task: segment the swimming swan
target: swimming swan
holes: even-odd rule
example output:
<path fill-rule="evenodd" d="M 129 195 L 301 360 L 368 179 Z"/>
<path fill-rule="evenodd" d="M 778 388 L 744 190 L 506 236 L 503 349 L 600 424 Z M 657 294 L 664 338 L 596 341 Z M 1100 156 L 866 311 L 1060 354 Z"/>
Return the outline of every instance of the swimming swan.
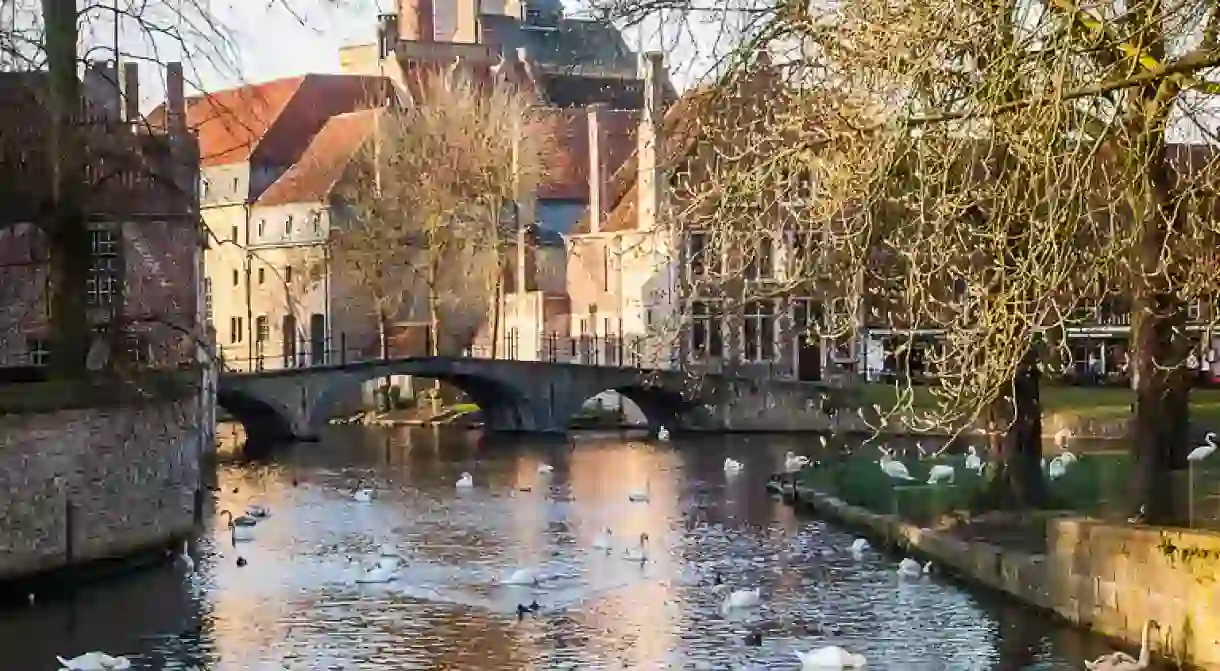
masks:
<path fill-rule="evenodd" d="M 863 668 L 866 664 L 866 658 L 862 655 L 853 653 L 837 646 L 827 646 L 806 652 L 800 651 L 795 652 L 801 663 L 803 671 L 812 671 L 818 669 L 848 669 Z"/>

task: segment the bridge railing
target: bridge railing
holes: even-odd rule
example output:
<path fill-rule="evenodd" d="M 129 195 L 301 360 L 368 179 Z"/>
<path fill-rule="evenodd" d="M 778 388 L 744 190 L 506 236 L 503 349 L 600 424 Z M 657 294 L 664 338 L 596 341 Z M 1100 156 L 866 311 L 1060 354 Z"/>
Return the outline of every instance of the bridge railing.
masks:
<path fill-rule="evenodd" d="M 441 350 L 441 356 L 560 363 L 594 366 L 641 368 L 646 362 L 646 338 L 639 336 L 566 335 L 554 332 L 545 332 L 535 335 L 511 331 L 504 334 L 498 343 L 478 342 L 455 351 Z M 223 344 L 217 347 L 218 357 L 222 370 L 232 373 L 242 373 L 332 366 L 382 360 L 381 349 L 377 343 L 370 344 L 362 337 L 360 346 L 343 333 L 330 338 L 282 340 L 256 340 L 253 344 L 237 343 Z M 425 337 L 405 346 L 395 343 L 389 347 L 389 359 L 428 355 L 432 350 L 430 338 Z"/>

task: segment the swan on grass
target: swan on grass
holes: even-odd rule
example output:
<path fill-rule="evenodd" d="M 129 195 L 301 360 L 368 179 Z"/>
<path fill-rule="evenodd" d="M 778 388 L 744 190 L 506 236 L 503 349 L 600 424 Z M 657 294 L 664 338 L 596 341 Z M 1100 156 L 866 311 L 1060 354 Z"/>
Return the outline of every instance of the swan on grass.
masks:
<path fill-rule="evenodd" d="M 726 475 L 734 475 L 738 474 L 744 469 L 744 465 L 742 463 L 731 458 L 725 458 L 723 465 L 723 469 Z"/>
<path fill-rule="evenodd" d="M 803 671 L 810 671 L 824 669 L 851 669 L 862 668 L 867 664 L 864 655 L 853 653 L 837 646 L 827 646 L 806 652 L 800 651 L 795 652 L 801 663 Z"/>
<path fill-rule="evenodd" d="M 623 558 L 629 561 L 633 561 L 643 563 L 647 561 L 647 546 L 649 539 L 648 533 L 641 533 L 639 537 L 638 546 L 634 548 L 630 548 L 625 551 Z"/>
<path fill-rule="evenodd" d="M 1149 620 L 1144 623 L 1141 635 L 1141 646 L 1138 659 L 1132 657 L 1128 654 L 1123 652 L 1115 652 L 1104 655 L 1092 661 L 1085 661 L 1085 667 L 1091 671 L 1140 671 L 1148 668 L 1150 661 L 1150 631 L 1153 627 L 1159 630 L 1159 624 L 1153 620 Z"/>
<path fill-rule="evenodd" d="M 1050 479 L 1057 479 L 1063 477 L 1066 473 L 1067 462 L 1061 456 L 1057 456 L 1050 461 L 1047 467 L 1047 474 Z"/>
<path fill-rule="evenodd" d="M 457 488 L 466 489 L 472 488 L 474 485 L 472 475 L 468 472 L 462 472 L 455 485 Z"/>
<path fill-rule="evenodd" d="M 756 607 L 761 604 L 761 590 L 757 587 L 753 589 L 736 590 L 730 593 L 723 601 L 721 607 L 721 612 L 725 614 L 736 609 L 743 609 Z"/>
<path fill-rule="evenodd" d="M 1065 452 L 1073 436 L 1073 432 L 1067 427 L 1061 429 L 1054 435 L 1053 440 L 1056 447 Z"/>
<path fill-rule="evenodd" d="M 1058 458 L 1062 460 L 1065 465 L 1070 465 L 1078 461 L 1078 457 L 1074 453 L 1065 450 L 1060 454 Z"/>
<path fill-rule="evenodd" d="M 668 442 L 670 439 L 670 432 L 667 427 L 663 425 L 659 427 L 657 434 L 657 439 L 662 442 Z"/>
<path fill-rule="evenodd" d="M 795 455 L 795 453 L 788 451 L 785 456 L 785 472 L 792 473 L 799 471 L 808 465 L 809 461 L 808 457 Z"/>
<path fill-rule="evenodd" d="M 529 568 L 516 569 L 508 578 L 500 580 L 501 585 L 537 585 L 540 581 L 538 573 L 535 569 Z"/>
<path fill-rule="evenodd" d="M 593 540 L 593 547 L 596 549 L 603 550 L 609 552 L 612 548 L 612 530 L 608 527 Z"/>
<path fill-rule="evenodd" d="M 964 464 L 965 468 L 972 471 L 981 471 L 983 467 L 983 461 L 978 455 L 975 447 L 971 446 L 968 449 Z"/>
<path fill-rule="evenodd" d="M 881 468 L 890 478 L 894 479 L 912 481 L 916 479 L 910 475 L 906 466 L 902 463 L 893 459 L 888 453 L 883 455 L 879 462 Z"/>
<path fill-rule="evenodd" d="M 943 482 L 953 483 L 955 478 L 955 468 L 950 465 L 941 464 L 933 466 L 930 470 L 927 484 L 931 485 Z"/>
<path fill-rule="evenodd" d="M 629 493 L 628 499 L 632 502 L 646 502 L 650 501 L 650 494 L 651 490 L 650 479 L 646 481 L 644 490 L 637 490 Z"/>
<path fill-rule="evenodd" d="M 854 557 L 858 559 L 862 558 L 864 553 L 871 548 L 867 540 L 863 538 L 856 538 L 850 547 L 850 550 Z"/>
<path fill-rule="evenodd" d="M 1205 441 L 1203 445 L 1195 448 L 1188 454 L 1187 460 L 1191 462 L 1201 461 L 1209 457 L 1216 451 L 1218 446 L 1216 442 L 1217 434 L 1213 432 L 1208 432 L 1205 437 Z"/>
<path fill-rule="evenodd" d="M 132 668 L 131 662 L 124 656 L 115 657 L 103 652 L 94 651 L 82 654 L 70 659 L 57 656 L 57 660 L 62 667 L 70 671 L 120 671 Z"/>
<path fill-rule="evenodd" d="M 921 566 L 918 561 L 911 558 L 905 558 L 899 563 L 897 571 L 901 577 L 915 578 L 931 572 L 932 563 L 930 561 Z"/>

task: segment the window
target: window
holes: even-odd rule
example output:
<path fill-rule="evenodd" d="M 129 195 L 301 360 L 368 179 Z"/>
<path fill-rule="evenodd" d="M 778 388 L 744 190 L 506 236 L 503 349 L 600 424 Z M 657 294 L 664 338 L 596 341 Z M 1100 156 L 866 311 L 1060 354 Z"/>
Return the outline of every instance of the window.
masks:
<path fill-rule="evenodd" d="M 284 280 L 286 284 L 291 284 L 293 280 L 293 266 L 286 266 L 284 272 Z"/>
<path fill-rule="evenodd" d="M 1200 321 L 1202 304 L 1200 300 L 1192 300 L 1187 303 L 1187 316 L 1189 321 L 1195 322 Z"/>
<path fill-rule="evenodd" d="M 797 334 L 811 335 L 819 331 L 822 327 L 823 318 L 821 301 L 811 298 L 795 298 L 791 300 L 793 308 L 793 327 Z"/>
<path fill-rule="evenodd" d="M 26 338 L 26 347 L 28 359 L 28 364 L 32 366 L 44 366 L 48 365 L 50 352 L 48 344 L 44 339 L 38 338 Z"/>
<path fill-rule="evenodd" d="M 745 361 L 756 362 L 768 362 L 774 359 L 775 349 L 775 323 L 776 319 L 774 302 L 769 300 L 759 300 L 746 303 L 743 318 L 743 357 Z"/>
<path fill-rule="evenodd" d="M 204 278 L 203 281 L 204 306 L 205 314 L 205 320 L 210 323 L 213 317 L 212 290 L 211 278 Z"/>
<path fill-rule="evenodd" d="M 231 317 L 230 322 L 230 343 L 233 344 L 240 342 L 240 320 L 236 317 Z"/>
<path fill-rule="evenodd" d="M 142 364 L 148 364 L 151 360 L 151 348 L 148 342 L 141 335 L 134 333 L 126 333 L 124 336 L 124 349 L 129 361 L 133 363 Z"/>
<path fill-rule="evenodd" d="M 231 226 L 231 236 L 230 240 L 235 244 L 239 242 L 238 235 L 238 226 Z"/>
<path fill-rule="evenodd" d="M 264 346 L 269 340 L 269 322 L 267 316 L 261 315 L 256 317 L 255 326 L 255 336 L 256 348 L 261 358 Z"/>
<path fill-rule="evenodd" d="M 317 234 L 321 232 L 321 213 L 317 211 L 313 212 L 311 217 L 313 229 L 313 233 Z"/>
<path fill-rule="evenodd" d="M 265 282 L 265 268 L 259 267 L 257 274 L 257 280 L 260 285 Z"/>
<path fill-rule="evenodd" d="M 774 241 L 770 236 L 764 233 L 760 238 L 745 266 L 745 279 L 750 280 L 756 280 L 770 279 L 774 274 Z"/>
<path fill-rule="evenodd" d="M 603 292 L 610 292 L 610 283 L 611 267 L 610 256 L 611 252 L 608 246 L 603 251 Z"/>
<path fill-rule="evenodd" d="M 206 178 L 200 175 L 199 184 L 199 196 L 201 200 L 207 198 L 208 188 L 209 184 Z"/>
<path fill-rule="evenodd" d="M 285 235 L 291 235 L 293 232 L 293 215 L 288 215 L 285 221 L 284 231 Z"/>
<path fill-rule="evenodd" d="M 239 191 L 239 184 L 240 186 L 239 178 L 235 177 L 232 180 L 232 189 L 235 196 Z"/>
<path fill-rule="evenodd" d="M 119 255 L 118 234 L 114 229 L 102 228 L 89 231 L 91 259 L 91 266 L 86 286 L 86 293 L 87 304 L 92 307 L 106 307 L 115 304 L 119 291 Z"/>
<path fill-rule="evenodd" d="M 719 274 L 720 270 L 719 255 L 711 247 L 710 235 L 705 232 L 692 232 L 687 235 L 687 266 L 690 277 L 698 277 Z"/>
<path fill-rule="evenodd" d="M 696 360 L 704 360 L 723 357 L 722 312 L 719 304 L 706 301 L 696 301 L 691 304 L 691 349 L 692 357 Z"/>
<path fill-rule="evenodd" d="M 232 282 L 233 286 L 238 286 L 240 281 L 239 276 L 239 272 L 236 268 L 232 272 Z"/>
<path fill-rule="evenodd" d="M 265 220 L 260 219 L 257 224 L 257 234 L 260 239 L 265 235 Z"/>

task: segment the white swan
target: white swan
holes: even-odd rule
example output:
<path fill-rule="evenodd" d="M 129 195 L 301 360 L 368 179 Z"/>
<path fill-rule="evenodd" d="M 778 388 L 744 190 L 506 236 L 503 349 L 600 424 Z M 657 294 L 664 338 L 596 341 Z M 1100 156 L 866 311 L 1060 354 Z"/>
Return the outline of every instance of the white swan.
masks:
<path fill-rule="evenodd" d="M 375 495 L 373 488 L 361 488 L 357 484 L 357 488 L 352 491 L 352 499 L 357 502 L 364 503 L 371 502 Z"/>
<path fill-rule="evenodd" d="M 662 442 L 668 442 L 670 439 L 670 431 L 663 425 L 659 427 L 657 434 L 657 439 Z"/>
<path fill-rule="evenodd" d="M 545 475 L 552 474 L 554 469 L 550 464 L 543 463 L 538 466 L 537 471 L 538 475 Z"/>
<path fill-rule="evenodd" d="M 646 481 L 645 490 L 637 490 L 629 493 L 628 499 L 632 502 L 650 502 L 650 494 L 651 488 L 650 479 Z"/>
<path fill-rule="evenodd" d="M 1073 437 L 1073 432 L 1068 427 L 1061 428 L 1054 436 L 1053 439 L 1055 445 L 1062 450 L 1066 449 L 1070 441 Z"/>
<path fill-rule="evenodd" d="M 188 573 L 193 573 L 196 567 L 195 563 L 189 552 L 189 541 L 184 540 L 181 552 L 179 557 L 185 568 Z"/>
<path fill-rule="evenodd" d="M 902 463 L 893 459 L 890 455 L 887 454 L 882 456 L 879 462 L 882 470 L 892 479 L 906 480 L 911 481 L 916 480 L 910 475 L 906 466 Z"/>
<path fill-rule="evenodd" d="M 94 651 L 85 653 L 70 659 L 57 656 L 57 660 L 62 667 L 71 671 L 120 671 L 132 668 L 131 662 L 124 656 L 115 657 L 103 652 Z"/>
<path fill-rule="evenodd" d="M 899 563 L 897 571 L 901 577 L 918 577 L 922 575 L 926 572 L 930 572 L 931 563 L 922 566 L 915 560 L 911 558 L 905 558 Z"/>
<path fill-rule="evenodd" d="M 1074 453 L 1065 450 L 1058 456 L 1063 461 L 1065 465 L 1070 465 L 1075 462 L 1078 461 L 1078 457 Z"/>
<path fill-rule="evenodd" d="M 853 653 L 837 646 L 828 646 L 806 652 L 800 651 L 795 652 L 801 663 L 803 671 L 811 671 L 821 669 L 846 669 L 863 668 L 866 664 L 866 658 L 862 655 Z"/>
<path fill-rule="evenodd" d="M 1057 456 L 1050 461 L 1047 467 L 1047 474 L 1052 479 L 1058 479 L 1066 474 L 1067 464 L 1061 456 Z"/>
<path fill-rule="evenodd" d="M 472 475 L 468 472 L 463 472 L 460 476 L 455 485 L 458 488 L 468 489 L 474 486 Z"/>
<path fill-rule="evenodd" d="M 809 461 L 808 457 L 802 455 L 798 456 L 794 453 L 790 451 L 785 454 L 785 472 L 792 473 L 799 471 L 808 465 Z"/>
<path fill-rule="evenodd" d="M 736 609 L 742 609 L 756 607 L 761 604 L 761 591 L 759 587 L 753 589 L 735 590 L 728 595 L 724 600 L 721 606 L 721 612 L 726 614 L 730 611 Z"/>
<path fill-rule="evenodd" d="M 220 514 L 228 517 L 226 526 L 230 529 L 231 541 L 233 543 L 247 541 L 252 541 L 254 537 L 254 528 L 257 523 L 253 518 L 242 516 L 234 518 L 231 512 L 227 510 L 222 510 Z"/>
<path fill-rule="evenodd" d="M 946 482 L 953 483 L 955 478 L 955 468 L 950 465 L 940 464 L 933 466 L 930 470 L 927 484 L 931 485 Z"/>
<path fill-rule="evenodd" d="M 726 458 L 723 465 L 723 469 L 726 475 L 735 475 L 740 473 L 744 469 L 744 465 L 742 463 L 731 458 Z"/>
<path fill-rule="evenodd" d="M 539 577 L 537 571 L 531 568 L 523 568 L 515 570 L 507 579 L 500 580 L 500 584 L 505 585 L 537 585 L 539 581 Z"/>
<path fill-rule="evenodd" d="M 612 550 L 612 530 L 608 527 L 593 540 L 593 547 L 596 549 L 608 551 Z"/>
<path fill-rule="evenodd" d="M 390 582 L 397 578 L 398 572 L 398 566 L 396 563 L 392 565 L 387 565 L 379 564 L 368 570 L 360 568 L 358 563 L 356 567 L 360 572 L 355 579 L 356 584 L 377 584 Z"/>
<path fill-rule="evenodd" d="M 851 552 L 856 559 L 862 558 L 864 553 L 870 548 L 870 545 L 866 539 L 862 538 L 855 539 L 850 547 Z"/>
<path fill-rule="evenodd" d="M 641 533 L 639 537 L 639 542 L 637 548 L 630 548 L 625 551 L 623 557 L 625 560 L 638 562 L 642 563 L 647 561 L 647 546 L 649 539 L 648 533 Z"/>
<path fill-rule="evenodd" d="M 980 471 L 983 467 L 983 461 L 977 454 L 975 446 L 969 446 L 964 465 L 966 469 L 974 471 Z"/>
<path fill-rule="evenodd" d="M 261 505 L 251 505 L 246 508 L 246 516 L 257 519 L 264 519 L 270 516 L 270 509 Z"/>
<path fill-rule="evenodd" d="M 1138 660 L 1126 653 L 1115 652 L 1104 655 L 1092 661 L 1085 661 L 1085 667 L 1091 671 L 1138 671 L 1148 668 L 1150 661 L 1150 628 L 1159 628 L 1159 624 L 1153 620 L 1147 620 L 1144 625 L 1141 635 L 1141 646 Z"/>
<path fill-rule="evenodd" d="M 1187 455 L 1187 460 L 1192 462 L 1201 461 L 1211 456 L 1217 450 L 1218 446 L 1216 442 L 1217 435 L 1213 432 L 1208 432 L 1205 437 L 1205 444 L 1195 448 Z"/>

